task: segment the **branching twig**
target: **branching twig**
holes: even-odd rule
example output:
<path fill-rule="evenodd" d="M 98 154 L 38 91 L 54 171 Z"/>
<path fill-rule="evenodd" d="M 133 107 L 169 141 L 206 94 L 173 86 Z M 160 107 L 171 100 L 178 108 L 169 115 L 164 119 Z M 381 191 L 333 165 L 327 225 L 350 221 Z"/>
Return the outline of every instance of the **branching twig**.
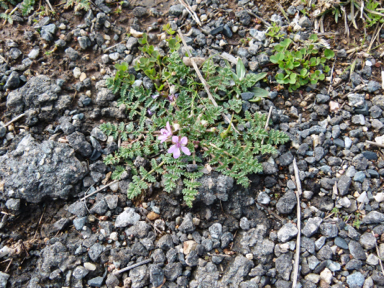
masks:
<path fill-rule="evenodd" d="M 100 188 L 88 195 L 83 197 L 83 198 L 80 199 L 80 201 L 82 201 L 95 194 L 112 185 L 113 184 L 118 182 L 120 180 L 117 180 L 113 181 L 111 183 L 107 184 Z"/>
<path fill-rule="evenodd" d="M 135 264 L 131 265 L 127 267 L 114 272 L 112 273 L 116 275 L 117 275 L 135 268 L 148 263 L 152 262 L 152 259 L 146 259 L 148 260 L 144 260 Z"/>
<path fill-rule="evenodd" d="M 202 25 L 200 21 L 199 18 L 196 14 L 192 9 L 188 3 L 187 3 L 183 0 L 179 0 L 180 3 L 185 7 L 188 12 L 199 26 L 203 26 Z"/>
<path fill-rule="evenodd" d="M 301 219 L 300 200 L 300 196 L 302 193 L 301 184 L 299 176 L 299 171 L 297 166 L 296 159 L 294 159 L 293 162 L 294 171 L 296 183 L 297 190 L 296 194 L 297 202 L 297 225 L 298 231 L 296 247 L 295 259 L 294 268 L 293 283 L 292 288 L 296 288 L 298 274 L 300 255 L 300 247 L 301 243 L 300 239 L 301 231 Z"/>
<path fill-rule="evenodd" d="M 202 83 L 207 93 L 208 97 L 214 106 L 218 107 L 218 105 L 216 102 L 209 89 L 209 87 L 207 83 L 203 77 L 197 65 L 193 59 L 192 56 L 190 49 L 186 43 L 186 42 L 180 29 L 178 29 L 178 33 L 184 45 L 188 51 L 189 56 L 191 59 L 192 64 L 194 69 L 195 70 L 197 75 Z M 223 113 L 222 112 L 222 117 L 230 124 L 232 128 L 236 133 L 240 134 L 240 133 L 231 122 L 231 120 Z"/>

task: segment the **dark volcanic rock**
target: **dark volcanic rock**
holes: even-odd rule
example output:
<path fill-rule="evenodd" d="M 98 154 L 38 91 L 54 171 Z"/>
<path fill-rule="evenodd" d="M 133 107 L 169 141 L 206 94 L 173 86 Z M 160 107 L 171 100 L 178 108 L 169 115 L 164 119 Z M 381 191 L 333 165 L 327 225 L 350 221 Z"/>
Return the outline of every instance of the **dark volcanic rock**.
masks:
<path fill-rule="evenodd" d="M 15 151 L 6 154 L 0 157 L 0 169 L 2 172 L 3 181 L 5 179 L 4 192 L 5 199 L 9 197 L 24 199 L 28 202 L 37 203 L 46 197 L 67 199 L 71 192 L 74 184 L 81 180 L 87 172 L 86 164 L 81 163 L 74 155 L 74 150 L 67 145 L 51 141 L 45 141 L 39 145 L 30 135 L 26 135 L 18 145 Z"/>

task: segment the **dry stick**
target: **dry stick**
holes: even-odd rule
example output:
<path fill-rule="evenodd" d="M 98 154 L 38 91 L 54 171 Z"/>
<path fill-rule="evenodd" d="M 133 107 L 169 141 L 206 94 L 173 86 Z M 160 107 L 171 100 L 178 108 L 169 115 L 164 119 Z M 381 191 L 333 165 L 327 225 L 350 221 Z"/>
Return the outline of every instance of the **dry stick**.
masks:
<path fill-rule="evenodd" d="M 14 118 L 6 124 L 5 123 L 5 127 L 6 127 L 15 122 L 21 118 L 25 116 L 24 112 L 23 114 L 21 114 L 18 116 Z"/>
<path fill-rule="evenodd" d="M 179 0 L 180 3 L 185 7 L 188 12 L 199 26 L 203 26 L 202 25 L 198 17 L 194 11 L 192 9 L 188 3 L 187 3 L 183 0 Z"/>
<path fill-rule="evenodd" d="M 266 21 L 260 17 L 250 11 L 246 10 L 247 13 L 252 16 L 258 19 L 268 27 L 271 27 L 271 24 L 270 24 Z"/>
<path fill-rule="evenodd" d="M 49 0 L 46 0 L 47 3 L 53 13 L 55 13 L 55 11 L 52 6 Z"/>
<path fill-rule="evenodd" d="M 384 89 L 384 70 L 381 70 L 381 74 L 382 84 L 382 89 Z"/>
<path fill-rule="evenodd" d="M 144 260 L 135 264 L 129 266 L 125 268 L 119 270 L 115 272 L 112 273 L 115 275 L 120 274 L 122 273 L 130 270 L 140 266 L 151 262 L 152 260 L 150 259 L 146 259 L 148 260 Z"/>
<path fill-rule="evenodd" d="M 383 274 L 384 276 L 384 270 L 382 262 L 381 255 L 380 251 L 377 245 L 377 241 L 375 241 L 376 250 L 378 255 L 380 266 Z M 376 238 L 374 233 L 372 230 L 372 235 Z"/>
<path fill-rule="evenodd" d="M 366 140 L 365 142 L 368 144 L 380 147 L 380 148 L 384 148 L 384 145 L 371 141 Z"/>
<path fill-rule="evenodd" d="M 104 53 L 112 49 L 118 45 L 123 43 L 124 42 L 126 41 L 122 41 L 104 50 Z"/>
<path fill-rule="evenodd" d="M 139 213 L 144 217 L 145 217 L 146 222 L 147 222 L 154 228 L 155 232 L 155 235 L 157 231 L 159 234 L 163 234 L 162 233 L 159 229 L 154 226 L 154 225 L 141 209 L 139 209 Z"/>
<path fill-rule="evenodd" d="M 1 59 L 6 63 L 8 64 L 8 62 L 4 57 L 0 55 L 0 59 Z"/>
<path fill-rule="evenodd" d="M 268 128 L 269 122 L 273 108 L 272 105 L 269 110 L 269 112 L 266 123 L 264 129 L 265 130 Z M 261 145 L 263 145 L 264 139 L 264 137 L 261 142 Z"/>
<path fill-rule="evenodd" d="M 336 56 L 331 70 L 331 72 L 330 85 L 328 89 L 328 95 L 332 86 L 333 76 L 334 66 L 335 68 Z"/>
<path fill-rule="evenodd" d="M 190 49 L 186 43 L 182 33 L 180 29 L 178 29 L 178 33 L 184 45 L 188 51 L 187 51 L 190 56 L 191 62 L 195 71 L 203 85 L 208 95 L 208 97 L 214 106 L 218 107 L 218 105 L 215 100 L 211 93 L 210 94 L 209 88 L 207 83 L 201 74 L 199 69 L 197 65 L 192 56 Z M 223 113 L 222 112 L 222 117 L 230 124 L 232 128 L 236 133 L 240 134 L 240 133 L 234 126 L 229 118 Z"/>
<path fill-rule="evenodd" d="M 280 4 L 281 3 L 277 3 L 277 5 L 279 9 L 282 13 L 284 17 L 285 17 L 288 22 L 289 22 L 289 19 L 284 9 Z"/>
<path fill-rule="evenodd" d="M 299 173 L 295 157 L 293 161 L 293 162 L 295 178 L 296 182 L 297 190 L 296 194 L 297 202 L 297 227 L 299 232 L 298 233 L 297 237 L 296 250 L 294 267 L 294 271 L 293 282 L 292 288 L 296 288 L 298 273 L 299 265 L 300 249 L 300 245 L 301 225 L 301 221 L 300 200 L 300 195 L 302 194 L 301 181 L 300 183 Z"/>
<path fill-rule="evenodd" d="M 377 32 L 372 39 L 369 46 L 367 50 L 367 53 L 369 53 L 373 44 L 380 32 L 384 24 L 384 22 L 377 31 Z"/>
<path fill-rule="evenodd" d="M 82 201 L 95 194 L 112 185 L 113 184 L 118 182 L 120 180 L 116 180 L 112 182 L 108 184 L 107 184 L 100 188 L 88 195 L 80 199 L 80 201 Z"/>

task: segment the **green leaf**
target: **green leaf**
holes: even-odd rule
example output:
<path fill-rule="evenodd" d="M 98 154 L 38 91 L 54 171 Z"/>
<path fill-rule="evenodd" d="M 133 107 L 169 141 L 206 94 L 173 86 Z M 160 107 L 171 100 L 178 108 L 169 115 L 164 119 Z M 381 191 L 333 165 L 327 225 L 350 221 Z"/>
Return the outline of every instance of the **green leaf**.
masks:
<path fill-rule="evenodd" d="M 255 87 L 251 90 L 255 95 L 252 99 L 248 101 L 251 102 L 258 102 L 263 98 L 267 97 L 269 93 L 267 90 L 261 88 Z"/>
<path fill-rule="evenodd" d="M 324 57 L 328 59 L 330 59 L 334 58 L 335 54 L 332 50 L 329 49 L 325 49 L 324 52 Z"/>
<path fill-rule="evenodd" d="M 138 39 L 139 44 L 143 45 L 147 44 L 147 34 L 145 33 L 144 32 L 142 38 Z"/>
<path fill-rule="evenodd" d="M 300 75 L 302 77 L 306 77 L 308 74 L 308 70 L 304 68 L 302 70 L 301 68 Z"/>
<path fill-rule="evenodd" d="M 312 34 L 311 36 L 310 34 L 309 40 L 314 41 L 312 42 L 317 42 L 318 40 L 318 36 L 316 34 Z"/>
<path fill-rule="evenodd" d="M 239 80 L 242 80 L 244 77 L 246 73 L 246 71 L 243 61 L 242 62 L 241 58 L 238 58 L 237 64 L 236 67 L 236 73 Z"/>

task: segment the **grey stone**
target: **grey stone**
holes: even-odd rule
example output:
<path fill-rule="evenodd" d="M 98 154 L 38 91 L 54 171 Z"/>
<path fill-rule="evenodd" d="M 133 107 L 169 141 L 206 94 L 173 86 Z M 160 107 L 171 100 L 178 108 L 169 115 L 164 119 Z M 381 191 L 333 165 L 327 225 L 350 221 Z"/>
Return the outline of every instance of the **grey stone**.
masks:
<path fill-rule="evenodd" d="M 287 281 L 289 281 L 293 265 L 292 264 L 292 257 L 291 253 L 286 253 L 288 254 L 283 254 L 277 258 L 275 264 L 276 270 L 280 276 L 282 278 Z"/>
<path fill-rule="evenodd" d="M 384 221 L 384 214 L 381 213 L 376 211 L 371 211 L 363 218 L 361 222 L 364 224 L 378 224 Z"/>
<path fill-rule="evenodd" d="M 133 225 L 140 220 L 140 215 L 135 212 L 133 208 L 127 208 L 126 210 L 118 215 L 116 219 L 115 226 L 115 227 L 120 228 L 126 227 L 129 225 Z"/>
<path fill-rule="evenodd" d="M 80 58 L 80 54 L 75 50 L 72 48 L 70 47 L 65 50 L 65 53 L 71 61 L 75 61 L 79 59 Z"/>
<path fill-rule="evenodd" d="M 278 201 L 276 205 L 277 210 L 282 214 L 290 214 L 293 210 L 296 205 L 297 201 L 295 193 L 289 190 L 289 191 L 284 194 Z"/>
<path fill-rule="evenodd" d="M 79 280 L 83 279 L 84 277 L 88 275 L 89 271 L 82 266 L 77 266 L 74 270 L 72 274 L 73 277 Z"/>
<path fill-rule="evenodd" d="M 372 93 L 380 89 L 381 89 L 381 85 L 379 82 L 375 81 L 372 81 L 372 80 L 367 84 L 367 88 L 368 92 Z"/>
<path fill-rule="evenodd" d="M 12 89 L 17 88 L 20 84 L 19 72 L 18 74 L 16 71 L 12 71 L 10 75 L 9 75 L 5 85 L 4 84 L 4 89 Z"/>
<path fill-rule="evenodd" d="M 184 218 L 182 223 L 180 225 L 178 229 L 182 232 L 185 233 L 190 233 L 194 231 L 195 229 L 195 225 L 194 227 L 192 216 L 191 214 L 187 214 Z"/>
<path fill-rule="evenodd" d="M 356 272 L 352 274 L 347 276 L 347 284 L 348 284 L 350 288 L 354 288 L 363 287 L 365 279 L 365 277 L 360 272 Z"/>
<path fill-rule="evenodd" d="M 312 23 L 310 19 L 308 17 L 304 16 L 302 16 L 299 20 L 298 24 L 302 27 L 304 28 L 308 28 L 312 27 Z"/>
<path fill-rule="evenodd" d="M 319 217 L 315 217 L 313 218 L 309 218 L 307 222 L 301 232 L 304 236 L 308 237 L 308 238 L 313 236 L 318 230 L 322 221 L 323 220 Z"/>
<path fill-rule="evenodd" d="M 155 287 L 158 287 L 163 284 L 164 275 L 164 271 L 163 270 L 159 265 L 155 264 L 151 265 L 150 265 L 149 269 L 150 279 L 151 284 Z"/>
<path fill-rule="evenodd" d="M 298 231 L 297 227 L 293 224 L 291 223 L 287 223 L 281 228 L 280 229 L 277 234 L 280 242 L 286 242 L 291 239 L 295 237 L 297 235 Z"/>
<path fill-rule="evenodd" d="M 6 273 L 0 271 L 0 288 L 6 288 L 8 279 L 9 279 L 10 275 Z"/>
<path fill-rule="evenodd" d="M 351 178 L 346 175 L 342 175 L 338 180 L 337 187 L 340 195 L 343 196 L 348 194 L 349 188 L 352 181 Z"/>
<path fill-rule="evenodd" d="M 239 287 L 239 285 L 248 274 L 250 270 L 254 265 L 252 261 L 244 257 L 245 256 L 238 255 L 229 265 L 229 267 L 227 271 L 224 275 L 220 282 L 221 286 L 226 287 L 230 286 L 235 287 Z"/>
<path fill-rule="evenodd" d="M 12 154 L 8 153 L 0 157 L 0 168 L 4 182 L 4 196 L 18 199 L 22 199 L 32 203 L 39 203 L 44 197 L 59 198 L 66 199 L 71 194 L 73 186 L 84 177 L 87 172 L 87 167 L 75 158 L 73 150 L 68 145 L 52 141 L 45 141 L 39 144 L 33 139 L 31 135 L 26 135 L 19 143 L 16 149 Z"/>
<path fill-rule="evenodd" d="M 281 166 L 286 166 L 290 165 L 293 161 L 293 156 L 291 152 L 290 151 L 286 153 L 281 155 L 279 158 L 279 162 Z"/>
<path fill-rule="evenodd" d="M 338 234 L 338 229 L 336 224 L 330 223 L 322 223 L 320 226 L 320 231 L 322 235 L 328 238 L 333 238 L 337 236 Z"/>
<path fill-rule="evenodd" d="M 382 95 L 378 95 L 380 96 L 375 96 L 372 100 L 372 104 L 377 106 L 381 108 L 382 109 L 384 109 L 384 96 Z"/>
<path fill-rule="evenodd" d="M 40 31 L 41 36 L 45 41 L 49 42 L 53 40 L 53 37 L 56 31 L 56 25 L 54 24 L 48 24 L 50 25 L 46 25 L 41 28 L 41 33 Z"/>
<path fill-rule="evenodd" d="M 183 10 L 185 9 L 183 5 L 179 4 L 175 4 L 177 5 L 173 5 L 169 8 L 169 12 L 168 13 L 173 16 L 179 16 L 181 15 Z"/>
<path fill-rule="evenodd" d="M 5 204 L 7 208 L 8 209 L 14 211 L 18 211 L 20 208 L 20 201 L 21 203 L 20 199 L 17 199 L 11 198 L 7 200 Z"/>
<path fill-rule="evenodd" d="M 91 144 L 86 141 L 85 136 L 81 133 L 76 131 L 76 132 L 73 133 L 67 136 L 67 141 L 68 139 L 69 144 L 75 151 L 79 152 L 82 156 L 87 157 L 91 155 L 92 153 L 92 149 Z"/>
<path fill-rule="evenodd" d="M 220 239 L 222 234 L 222 225 L 219 223 L 216 223 L 212 224 L 209 228 L 209 232 L 212 238 L 216 239 Z"/>
<path fill-rule="evenodd" d="M 101 244 L 97 243 L 94 243 L 90 248 L 88 252 L 88 254 L 90 258 L 93 262 L 96 262 L 99 258 L 104 249 L 104 248 Z"/>
<path fill-rule="evenodd" d="M 362 247 L 359 242 L 354 241 L 350 241 L 348 245 L 349 247 L 350 252 L 355 259 L 362 260 L 366 261 L 366 255 Z"/>
<path fill-rule="evenodd" d="M 138 18 L 142 17 L 148 14 L 148 12 L 146 8 L 142 7 L 135 7 L 132 12 L 133 12 L 133 15 Z"/>

